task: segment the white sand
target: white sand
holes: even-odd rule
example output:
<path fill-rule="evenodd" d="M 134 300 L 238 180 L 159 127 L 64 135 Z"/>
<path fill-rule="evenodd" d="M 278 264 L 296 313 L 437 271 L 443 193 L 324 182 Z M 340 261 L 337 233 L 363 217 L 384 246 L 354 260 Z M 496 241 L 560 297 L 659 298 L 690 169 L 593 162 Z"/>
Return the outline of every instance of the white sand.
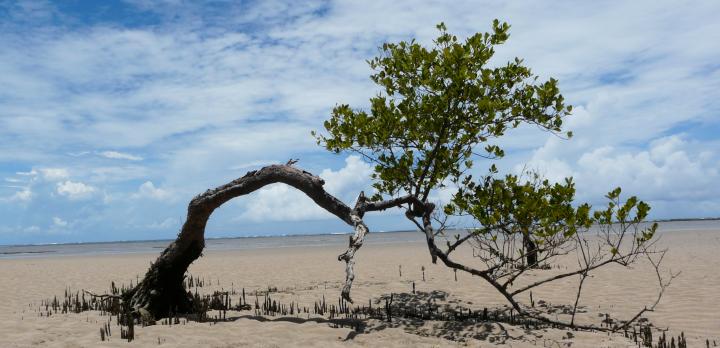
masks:
<path fill-rule="evenodd" d="M 315 346 L 426 347 L 437 346 L 566 347 L 572 341 L 572 347 L 634 347 L 632 343 L 621 336 L 601 333 L 574 332 L 574 339 L 564 339 L 567 330 L 527 330 L 505 324 L 455 325 L 445 322 L 414 323 L 407 321 L 388 324 L 378 320 L 367 320 L 363 332 L 357 333 L 349 328 L 335 328 L 321 320 L 306 320 L 307 316 L 267 317 L 267 321 L 255 318 L 252 311 L 228 312 L 228 317 L 239 317 L 235 321 L 212 324 L 191 322 L 187 325 L 171 326 L 158 325 L 136 329 L 136 341 L 128 343 L 120 339 L 118 326 L 112 325 L 113 335 L 108 342 L 100 342 L 99 329 L 107 319 L 96 312 L 38 317 L 39 300 L 62 295 L 66 287 L 106 292 L 111 281 L 127 284 L 143 273 L 156 254 L 82 257 L 77 256 L 0 260 L 0 347 L 46 346 L 50 347 L 147 346 L 190 347 L 276 347 Z M 328 302 L 333 303 L 337 300 L 344 275 L 344 264 L 335 259 L 340 250 L 327 247 L 306 247 L 223 252 L 210 252 L 191 266 L 190 273 L 221 284 L 201 288 L 205 293 L 216 289 L 245 288 L 248 294 L 273 286 L 280 290 L 271 297 L 285 303 L 293 301 L 309 307 L 324 294 Z M 705 339 L 720 341 L 720 231 L 682 231 L 662 234 L 662 244 L 672 248 L 664 264 L 681 274 L 667 291 L 656 311 L 646 316 L 658 327 L 669 328 L 669 335 L 684 331 L 691 347 L 704 346 Z M 466 307 L 476 309 L 505 305 L 503 299 L 480 279 L 459 273 L 457 283 L 450 270 L 441 265 L 431 265 L 425 244 L 408 243 L 401 245 L 367 245 L 358 252 L 353 299 L 362 305 L 387 293 L 410 293 L 414 280 L 418 291 L 443 291 Z M 581 304 L 589 310 L 578 317 L 582 322 L 599 324 L 599 313 L 608 313 L 621 319 L 629 317 L 654 299 L 656 288 L 655 276 L 642 266 L 631 272 L 615 267 L 603 270 L 587 282 Z M 536 302 L 543 300 L 555 304 L 572 304 L 577 277 L 532 291 Z M 536 271 L 528 280 L 536 279 L 555 271 Z M 421 266 L 425 266 L 427 281 L 422 281 Z M 502 328 L 512 337 L 499 344 L 506 336 Z M 403 276 L 398 275 L 398 265 L 402 265 Z M 248 301 L 254 303 L 254 296 L 249 296 Z"/>

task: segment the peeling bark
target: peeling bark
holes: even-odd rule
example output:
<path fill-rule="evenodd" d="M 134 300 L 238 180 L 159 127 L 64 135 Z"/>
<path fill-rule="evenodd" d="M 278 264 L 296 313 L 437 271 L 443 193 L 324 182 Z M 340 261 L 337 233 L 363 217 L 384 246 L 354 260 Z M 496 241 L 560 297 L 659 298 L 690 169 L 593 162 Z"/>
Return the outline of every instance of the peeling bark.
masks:
<path fill-rule="evenodd" d="M 346 282 L 342 289 L 341 296 L 350 303 L 354 303 L 350 296 L 350 290 L 355 277 L 354 270 L 354 255 L 363 245 L 365 235 L 370 232 L 362 219 L 365 213 L 371 211 L 382 211 L 394 207 L 399 207 L 403 204 L 410 204 L 414 202 L 419 202 L 416 197 L 409 195 L 387 200 L 376 202 L 368 202 L 363 192 L 361 192 L 354 208 L 350 213 L 350 217 L 353 222 L 355 233 L 350 238 L 348 250 L 338 256 L 338 261 L 346 261 Z"/>
<path fill-rule="evenodd" d="M 338 261 L 346 261 L 346 280 L 341 292 L 341 296 L 346 300 L 351 303 L 353 302 L 350 296 L 350 290 L 355 277 L 354 272 L 354 256 L 357 251 L 362 246 L 365 236 L 369 231 L 362 219 L 364 212 L 364 206 L 366 202 L 366 198 L 363 192 L 361 192 L 358 198 L 355 208 L 351 211 L 350 216 L 353 223 L 355 232 L 353 236 L 350 236 L 348 249 L 343 253 L 338 256 Z"/>

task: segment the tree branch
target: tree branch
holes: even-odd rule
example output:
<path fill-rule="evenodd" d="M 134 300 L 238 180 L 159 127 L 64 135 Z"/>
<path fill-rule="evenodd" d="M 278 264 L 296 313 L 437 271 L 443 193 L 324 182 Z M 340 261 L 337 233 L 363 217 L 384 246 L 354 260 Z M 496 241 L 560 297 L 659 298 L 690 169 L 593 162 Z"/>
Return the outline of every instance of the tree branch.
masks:
<path fill-rule="evenodd" d="M 185 273 L 190 264 L 200 257 L 205 245 L 204 233 L 208 219 L 215 209 L 231 199 L 251 193 L 265 186 L 275 183 L 284 183 L 302 191 L 318 205 L 348 224 L 355 226 L 356 222 L 351 215 L 352 209 L 323 189 L 324 181 L 319 177 L 290 165 L 271 165 L 248 173 L 244 176 L 194 197 L 188 205 L 186 220 L 176 240 L 167 247 L 150 267 L 142 281 L 133 289 L 129 304 L 137 311 L 144 309 L 157 317 L 165 314 L 174 307 L 178 311 L 189 310 L 190 304 L 186 291 L 182 288 L 182 281 Z"/>
<path fill-rule="evenodd" d="M 364 211 L 360 210 L 365 206 L 366 197 L 362 191 L 358 197 L 355 207 L 351 212 L 350 215 L 354 225 L 355 232 L 354 236 L 350 236 L 348 249 L 343 253 L 338 256 L 338 261 L 346 261 L 346 280 L 341 292 L 341 296 L 350 303 L 353 303 L 350 294 L 352 283 L 355 277 L 353 267 L 355 262 L 354 257 L 355 253 L 362 247 L 365 236 L 369 231 L 362 219 Z"/>

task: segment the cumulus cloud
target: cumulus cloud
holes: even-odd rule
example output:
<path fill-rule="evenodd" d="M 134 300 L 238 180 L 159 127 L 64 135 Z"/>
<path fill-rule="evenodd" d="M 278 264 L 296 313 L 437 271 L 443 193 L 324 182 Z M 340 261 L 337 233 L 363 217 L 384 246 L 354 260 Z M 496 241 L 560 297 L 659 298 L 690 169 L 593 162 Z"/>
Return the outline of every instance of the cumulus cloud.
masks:
<path fill-rule="evenodd" d="M 172 197 L 169 191 L 156 187 L 151 181 L 147 181 L 140 185 L 137 192 L 132 196 L 135 198 L 148 198 L 158 200 L 164 200 Z"/>
<path fill-rule="evenodd" d="M 354 194 L 348 190 L 361 188 L 367 191 L 369 184 L 369 178 L 373 171 L 372 166 L 364 161 L 358 156 L 352 155 L 345 158 L 345 166 L 338 171 L 334 171 L 330 169 L 325 169 L 318 175 L 325 180 L 325 190 L 334 195 L 342 197 L 347 194 Z M 354 195 L 360 194 L 358 190 Z"/>
<path fill-rule="evenodd" d="M 92 186 L 85 184 L 81 182 L 67 181 L 57 183 L 56 189 L 57 193 L 68 198 L 72 200 L 80 200 L 89 198 L 96 192 L 96 188 Z"/>
<path fill-rule="evenodd" d="M 626 195 L 637 195 L 642 199 L 652 202 L 657 202 L 666 207 L 664 211 L 656 211 L 655 216 L 688 216 L 713 213 L 702 206 L 709 207 L 720 195 L 720 188 L 716 184 L 720 178 L 719 144 L 704 145 L 685 139 L 678 134 L 657 139 L 651 142 L 646 150 L 638 149 L 626 149 L 610 146 L 603 146 L 590 149 L 578 155 L 575 161 L 554 157 L 550 151 L 538 151 L 530 162 L 531 166 L 537 168 L 552 180 L 559 181 L 562 177 L 571 176 L 576 180 L 579 197 L 584 200 L 599 202 L 605 193 L 618 186 L 622 187 Z M 667 203 L 672 201 L 681 202 L 697 202 L 691 205 L 679 204 L 670 211 Z"/>
<path fill-rule="evenodd" d="M 144 159 L 142 157 L 126 153 L 114 151 L 104 151 L 99 153 L 100 156 L 111 159 L 120 159 L 132 161 L 140 161 Z"/>
<path fill-rule="evenodd" d="M 582 179 L 588 184 L 593 183 L 606 183 L 619 186 L 625 185 L 633 192 L 644 195 L 650 199 L 694 199 L 703 200 L 717 197 L 720 193 L 720 189 L 715 184 L 720 178 L 720 165 L 715 157 L 708 151 L 697 153 L 688 152 L 689 145 L 682 141 L 679 136 L 670 136 L 653 141 L 649 149 L 633 153 L 615 150 L 611 147 L 603 147 L 582 155 L 578 161 Z"/>

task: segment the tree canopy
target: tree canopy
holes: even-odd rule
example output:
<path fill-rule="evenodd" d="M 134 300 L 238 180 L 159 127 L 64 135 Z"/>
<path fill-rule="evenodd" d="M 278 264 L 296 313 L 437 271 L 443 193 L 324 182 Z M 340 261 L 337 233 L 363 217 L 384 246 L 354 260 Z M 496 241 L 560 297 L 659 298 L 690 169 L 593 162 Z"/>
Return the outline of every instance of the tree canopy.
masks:
<path fill-rule="evenodd" d="M 335 107 L 329 120 L 324 123 L 327 135 L 313 134 L 321 145 L 334 152 L 349 151 L 360 154 L 367 160 L 375 164 L 374 187 L 378 194 L 374 199 L 380 199 L 380 195 L 412 194 L 424 202 L 432 189 L 442 186 L 446 178 L 457 182 L 465 172 L 472 167 L 474 157 L 502 157 L 503 149 L 489 141 L 524 123 L 534 124 L 544 130 L 560 133 L 564 116 L 571 114 L 572 106 L 566 106 L 555 79 L 540 81 L 519 58 L 498 66 L 490 64 L 496 48 L 508 39 L 510 25 L 494 20 L 491 32 L 475 34 L 462 41 L 447 31 L 444 24 L 438 24 L 439 35 L 431 48 L 426 48 L 414 40 L 382 44 L 380 56 L 368 61 L 374 72 L 370 77 L 383 91 L 370 99 L 370 110 L 355 109 L 344 103 Z"/>

